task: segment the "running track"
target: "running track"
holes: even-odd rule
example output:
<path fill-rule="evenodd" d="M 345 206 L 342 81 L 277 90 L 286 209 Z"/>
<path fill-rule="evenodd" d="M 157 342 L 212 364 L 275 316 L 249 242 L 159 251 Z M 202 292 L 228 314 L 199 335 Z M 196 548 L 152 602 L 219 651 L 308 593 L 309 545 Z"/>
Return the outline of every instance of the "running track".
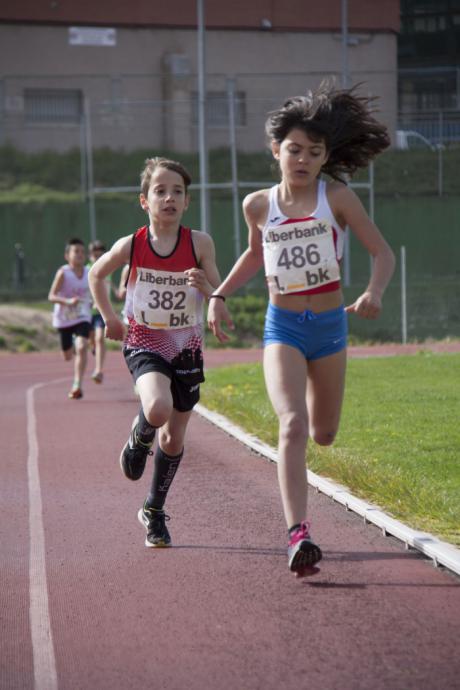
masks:
<path fill-rule="evenodd" d="M 300 690 L 317 687 L 322 690 L 444 690 L 459 689 L 460 581 L 412 552 L 320 494 L 310 493 L 314 532 L 325 553 L 319 575 L 298 581 L 286 570 L 286 542 L 274 465 L 250 452 L 196 414 L 191 421 L 185 457 L 168 501 L 174 549 L 156 551 L 143 548 L 144 533 L 135 516 L 150 482 L 150 471 L 138 484 L 126 481 L 119 470 L 118 457 L 137 407 L 128 375 L 118 352 L 109 354 L 106 382 L 101 387 L 87 382 L 83 401 L 66 400 L 71 371 L 57 353 L 0 356 L 2 410 L 0 430 L 2 436 L 1 609 L 2 643 L 0 689 L 125 690 L 144 688 L 156 690 Z M 224 356 L 209 351 L 208 362 L 213 365 Z"/>

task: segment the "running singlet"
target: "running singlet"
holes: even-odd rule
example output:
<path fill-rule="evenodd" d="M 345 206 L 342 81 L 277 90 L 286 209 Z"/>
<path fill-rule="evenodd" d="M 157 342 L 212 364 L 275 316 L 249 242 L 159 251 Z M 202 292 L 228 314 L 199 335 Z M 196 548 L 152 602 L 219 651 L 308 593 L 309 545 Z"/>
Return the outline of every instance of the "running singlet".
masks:
<path fill-rule="evenodd" d="M 151 243 L 148 227 L 144 226 L 134 234 L 131 255 L 130 268 L 124 312 L 129 324 L 128 332 L 125 341 L 125 346 L 130 349 L 155 352 L 171 363 L 184 350 L 201 350 L 203 326 L 203 297 L 199 290 L 188 285 L 184 271 L 198 266 L 192 239 L 192 232 L 190 228 L 180 227 L 176 244 L 172 252 L 167 256 L 162 256 L 156 253 Z"/>
<path fill-rule="evenodd" d="M 340 284 L 340 272 L 339 263 L 343 253 L 344 232 L 340 227 L 333 215 L 326 197 L 326 181 L 318 180 L 317 206 L 314 212 L 306 218 L 290 219 L 281 212 L 278 202 L 278 184 L 270 189 L 270 203 L 268 217 L 262 233 L 265 272 L 269 289 L 276 294 L 312 294 L 337 290 Z"/>
<path fill-rule="evenodd" d="M 81 322 L 91 322 L 91 298 L 88 281 L 88 268 L 84 266 L 82 277 L 78 278 L 72 269 L 69 265 L 64 265 L 62 268 L 64 279 L 59 294 L 61 297 L 70 298 L 77 296 L 81 299 L 76 305 L 66 305 L 55 303 L 54 306 L 52 324 L 54 328 L 64 328 L 69 327 Z"/>

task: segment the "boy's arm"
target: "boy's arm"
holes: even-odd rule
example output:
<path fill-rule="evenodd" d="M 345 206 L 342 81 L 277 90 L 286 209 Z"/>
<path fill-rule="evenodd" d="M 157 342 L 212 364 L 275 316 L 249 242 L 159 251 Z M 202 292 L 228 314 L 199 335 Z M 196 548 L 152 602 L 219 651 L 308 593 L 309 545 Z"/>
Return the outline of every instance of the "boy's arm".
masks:
<path fill-rule="evenodd" d="M 62 288 L 64 280 L 64 273 L 61 267 L 56 273 L 49 291 L 48 298 L 49 302 L 65 305 L 73 305 L 80 301 L 78 297 L 67 298 L 62 296 L 59 294 Z"/>
<path fill-rule="evenodd" d="M 108 338 L 119 340 L 123 339 L 125 330 L 124 326 L 118 317 L 112 306 L 108 292 L 106 287 L 105 280 L 111 273 L 129 261 L 132 238 L 132 236 L 128 236 L 117 241 L 109 251 L 105 253 L 94 263 L 89 272 L 89 281 L 90 289 L 97 307 L 103 317 L 106 324 L 106 334 Z"/>
<path fill-rule="evenodd" d="M 127 292 L 126 283 L 129 271 L 129 263 L 123 267 L 121 274 L 118 288 L 116 291 L 117 298 L 120 300 L 124 300 Z"/>
<path fill-rule="evenodd" d="M 195 268 L 185 271 L 190 286 L 195 287 L 207 298 L 219 284 L 221 280 L 219 272 L 216 263 L 215 248 L 214 243 L 211 237 L 203 232 L 194 231 L 193 239 L 199 264 L 199 268 Z"/>

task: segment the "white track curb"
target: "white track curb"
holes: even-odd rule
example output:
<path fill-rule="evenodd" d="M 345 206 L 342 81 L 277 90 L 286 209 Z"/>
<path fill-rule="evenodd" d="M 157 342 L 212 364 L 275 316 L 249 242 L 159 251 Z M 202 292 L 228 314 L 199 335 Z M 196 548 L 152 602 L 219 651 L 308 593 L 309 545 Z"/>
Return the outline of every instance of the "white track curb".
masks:
<path fill-rule="evenodd" d="M 417 531 L 394 519 L 385 513 L 379 508 L 352 495 L 347 488 L 307 470 L 308 483 L 321 492 L 343 505 L 347 510 L 351 510 L 361 516 L 366 522 L 373 523 L 381 529 L 384 535 L 390 534 L 405 543 L 406 548 L 414 548 L 433 560 L 435 566 L 442 565 L 460 576 L 460 550 L 428 533 Z M 277 463 L 277 454 L 276 450 L 231 422 L 224 416 L 209 410 L 201 404 L 197 404 L 193 409 L 199 414 L 230 435 L 234 437 L 248 447 L 273 462 Z"/>

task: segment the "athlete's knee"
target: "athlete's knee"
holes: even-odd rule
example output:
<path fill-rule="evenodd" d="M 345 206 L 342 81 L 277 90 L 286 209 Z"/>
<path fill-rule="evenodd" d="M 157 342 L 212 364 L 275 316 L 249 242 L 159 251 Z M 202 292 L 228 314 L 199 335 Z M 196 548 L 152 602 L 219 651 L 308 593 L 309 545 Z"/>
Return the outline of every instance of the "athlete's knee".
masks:
<path fill-rule="evenodd" d="M 65 361 L 70 361 L 73 357 L 73 348 L 63 351 L 63 354 Z"/>
<path fill-rule="evenodd" d="M 161 427 L 170 417 L 172 410 L 172 405 L 167 401 L 160 399 L 152 399 L 143 404 L 143 412 L 149 424 L 155 427 Z"/>
<path fill-rule="evenodd" d="M 182 452 L 183 448 L 183 439 L 182 435 L 178 436 L 173 435 L 169 432 L 162 430 L 160 434 L 159 440 L 160 446 L 167 455 L 174 456 L 178 455 Z"/>
<path fill-rule="evenodd" d="M 319 445 L 323 446 L 327 446 L 331 445 L 334 441 L 336 436 L 337 430 L 335 429 L 321 429 L 313 428 L 311 431 L 311 436 L 315 442 Z"/>
<path fill-rule="evenodd" d="M 301 438 L 307 439 L 308 433 L 308 421 L 306 417 L 300 414 L 293 412 L 289 412 L 280 415 L 279 419 L 280 425 L 280 438 L 286 442 L 295 441 Z"/>
<path fill-rule="evenodd" d="M 88 345 L 88 340 L 85 338 L 77 338 L 75 342 L 75 350 L 77 354 L 83 354 L 87 351 Z"/>

